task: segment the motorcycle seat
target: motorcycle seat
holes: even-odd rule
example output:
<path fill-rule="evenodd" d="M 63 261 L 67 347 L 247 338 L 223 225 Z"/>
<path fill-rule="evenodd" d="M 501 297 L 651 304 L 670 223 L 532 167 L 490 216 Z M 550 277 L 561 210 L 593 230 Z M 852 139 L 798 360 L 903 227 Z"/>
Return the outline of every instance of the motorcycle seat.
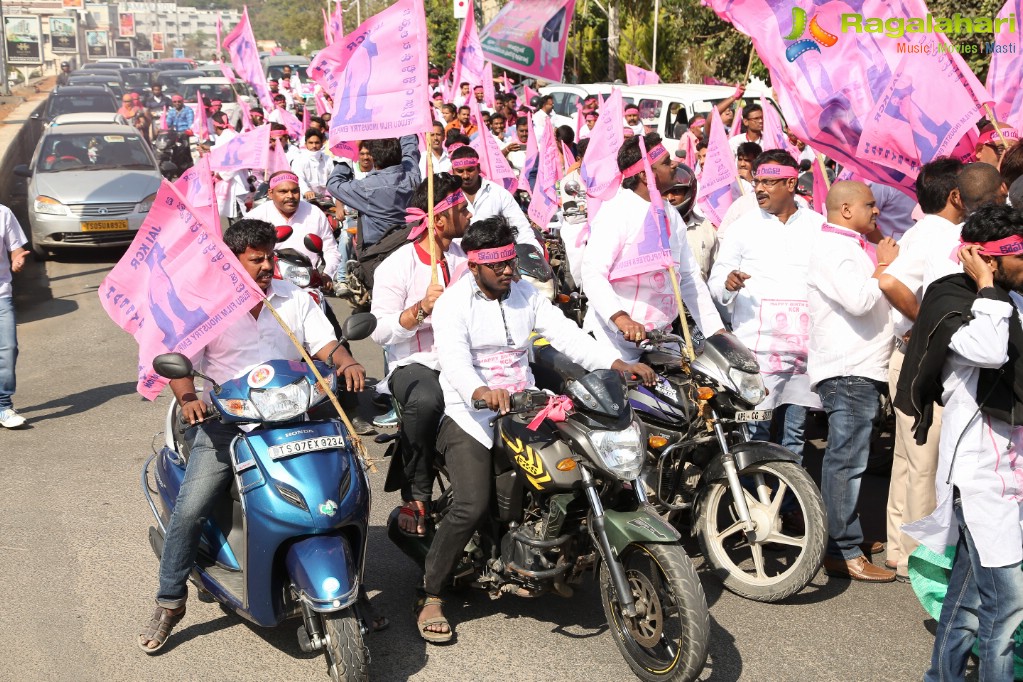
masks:
<path fill-rule="evenodd" d="M 659 373 L 675 373 L 681 371 L 681 354 L 656 349 L 645 352 L 641 358 L 641 362 L 645 363 Z"/>

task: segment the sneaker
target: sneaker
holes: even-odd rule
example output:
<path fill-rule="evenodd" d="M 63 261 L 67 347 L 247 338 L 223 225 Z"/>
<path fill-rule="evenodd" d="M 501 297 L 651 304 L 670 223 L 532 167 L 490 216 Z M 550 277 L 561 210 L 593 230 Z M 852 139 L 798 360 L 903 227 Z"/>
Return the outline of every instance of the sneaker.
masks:
<path fill-rule="evenodd" d="M 389 412 L 374 419 L 372 423 L 374 427 L 381 428 L 393 428 L 398 426 L 398 417 L 395 410 L 392 408 Z"/>
<path fill-rule="evenodd" d="M 0 410 L 0 426 L 10 429 L 21 427 L 26 423 L 26 419 L 20 415 L 12 408 Z"/>
<path fill-rule="evenodd" d="M 374 432 L 372 425 L 360 416 L 356 415 L 350 416 L 350 421 L 357 435 L 367 435 Z"/>

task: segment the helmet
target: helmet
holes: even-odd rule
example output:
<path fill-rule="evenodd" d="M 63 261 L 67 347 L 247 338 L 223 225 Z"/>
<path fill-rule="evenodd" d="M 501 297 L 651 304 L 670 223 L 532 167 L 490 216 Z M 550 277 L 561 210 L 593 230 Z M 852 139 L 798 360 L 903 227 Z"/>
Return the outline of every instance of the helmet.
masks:
<path fill-rule="evenodd" d="M 674 181 L 668 192 L 681 192 L 684 196 L 682 202 L 676 207 L 684 221 L 688 221 L 692 213 L 697 193 L 698 185 L 695 174 L 689 166 L 683 163 L 678 163 L 675 172 Z"/>
<path fill-rule="evenodd" d="M 541 100 L 541 95 L 534 95 L 531 99 L 529 103 L 531 107 L 535 110 L 539 108 Z"/>

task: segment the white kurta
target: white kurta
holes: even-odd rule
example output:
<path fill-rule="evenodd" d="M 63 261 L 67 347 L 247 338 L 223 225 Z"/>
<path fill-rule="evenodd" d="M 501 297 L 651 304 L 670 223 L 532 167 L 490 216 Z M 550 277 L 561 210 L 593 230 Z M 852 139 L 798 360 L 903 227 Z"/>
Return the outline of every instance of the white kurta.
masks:
<path fill-rule="evenodd" d="M 499 215 L 504 217 L 517 230 L 516 243 L 535 246 L 543 254 L 543 250 L 537 240 L 528 220 L 511 193 L 499 184 L 484 178 L 480 188 L 472 199 L 467 201 L 472 223 Z"/>
<path fill-rule="evenodd" d="M 1023 514 L 1020 507 L 1023 497 L 1023 426 L 1013 427 L 978 411 L 977 388 L 980 368 L 998 368 L 1006 362 L 1010 328 L 1012 305 L 1003 301 L 978 298 L 972 305 L 973 319 L 953 335 L 943 371 L 943 409 L 936 481 L 937 508 L 930 516 L 902 527 L 904 531 L 935 552 L 942 553 L 947 546 L 957 544 L 959 532 L 953 514 L 953 486 L 959 489 L 965 522 L 969 526 L 982 565 L 988 567 L 1008 566 L 1023 560 Z M 1012 292 L 1012 298 L 1017 308 L 1023 307 L 1023 298 Z"/>
<path fill-rule="evenodd" d="M 796 404 L 814 408 L 820 408 L 819 397 L 810 390 L 810 381 L 806 372 L 809 335 L 811 322 L 807 294 L 807 280 L 811 240 L 820 230 L 824 217 L 808 209 L 799 208 L 784 225 L 774 216 L 760 209 L 746 215 L 734 224 L 722 241 L 708 284 L 714 299 L 730 313 L 732 329 L 736 336 L 756 354 L 769 395 L 759 408 L 769 409 L 781 404 Z M 751 276 L 737 292 L 728 291 L 724 286 L 728 275 L 736 269 Z"/>
<path fill-rule="evenodd" d="M 323 242 L 322 257 L 324 261 L 324 274 L 332 279 L 341 264 L 341 257 L 338 245 L 328 221 L 322 211 L 308 202 L 300 200 L 297 210 L 289 217 L 284 217 L 271 201 L 267 201 L 249 212 L 245 217 L 263 220 L 276 227 L 287 225 L 293 227 L 293 233 L 288 239 L 277 244 L 278 249 L 293 249 L 307 256 L 315 268 L 322 256 L 307 249 L 304 244 L 304 237 L 309 234 L 317 234 Z"/>

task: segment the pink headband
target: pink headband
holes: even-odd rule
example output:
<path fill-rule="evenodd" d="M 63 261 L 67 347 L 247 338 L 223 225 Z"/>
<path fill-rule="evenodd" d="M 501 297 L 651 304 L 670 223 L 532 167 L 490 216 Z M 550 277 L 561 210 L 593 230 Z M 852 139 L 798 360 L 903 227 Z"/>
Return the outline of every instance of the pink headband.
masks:
<path fill-rule="evenodd" d="M 269 189 L 273 189 L 278 185 L 284 182 L 293 182 L 297 184 L 299 180 L 296 174 L 288 172 L 283 172 L 269 179 Z"/>
<path fill-rule="evenodd" d="M 663 145 L 659 143 L 648 151 L 647 157 L 651 165 L 657 162 L 661 158 L 667 154 L 667 151 Z M 635 176 L 644 171 L 644 165 L 642 157 L 640 160 L 628 168 L 623 173 L 623 177 L 627 178 Z"/>
<path fill-rule="evenodd" d="M 997 144 L 1001 143 L 1001 138 L 1004 137 L 1006 141 L 1015 140 L 1019 140 L 1019 132 L 1011 128 L 1001 128 L 1001 136 L 1000 138 L 997 131 L 993 129 L 986 132 L 980 136 L 977 143 L 978 145 L 993 144 Z"/>
<path fill-rule="evenodd" d="M 755 173 L 755 177 L 774 178 L 798 178 L 798 169 L 787 166 L 778 164 L 769 164 L 760 165 Z"/>
<path fill-rule="evenodd" d="M 478 156 L 477 158 L 470 157 L 456 159 L 451 161 L 451 165 L 452 169 L 467 168 L 477 166 L 480 164 Z M 449 153 L 452 151 L 449 147 Z M 459 146 L 465 146 L 464 144 Z"/>
<path fill-rule="evenodd" d="M 496 263 L 509 260 L 516 257 L 516 248 L 514 242 L 505 246 L 487 249 L 481 249 L 467 252 L 467 257 L 469 262 L 479 264 Z"/>
<path fill-rule="evenodd" d="M 698 127 L 704 125 L 706 122 L 705 118 L 697 118 L 690 123 L 690 128 Z"/>
<path fill-rule="evenodd" d="M 634 105 L 627 105 L 624 109 L 624 113 L 627 113 L 631 111 L 636 111 L 634 112 L 639 113 L 639 109 L 638 106 Z"/>
<path fill-rule="evenodd" d="M 1015 255 L 1023 253 L 1023 238 L 1018 235 L 1014 235 L 1000 240 L 987 242 L 962 242 L 962 246 L 968 246 L 977 245 L 981 247 L 979 253 L 983 255 L 994 256 L 998 256 Z"/>
<path fill-rule="evenodd" d="M 406 209 L 405 222 L 409 224 L 420 223 L 413 227 L 408 236 L 408 240 L 414 240 L 420 236 L 427 228 L 427 213 L 418 208 L 414 207 L 410 207 Z M 434 214 L 436 215 L 468 201 L 460 188 L 443 199 L 434 206 Z"/>
<path fill-rule="evenodd" d="M 279 138 L 284 137 L 288 134 L 286 130 L 276 130 L 270 132 L 270 138 Z"/>
<path fill-rule="evenodd" d="M 449 154 L 462 147 L 466 146 L 465 144 L 460 142 L 456 142 L 448 146 L 447 150 Z"/>

